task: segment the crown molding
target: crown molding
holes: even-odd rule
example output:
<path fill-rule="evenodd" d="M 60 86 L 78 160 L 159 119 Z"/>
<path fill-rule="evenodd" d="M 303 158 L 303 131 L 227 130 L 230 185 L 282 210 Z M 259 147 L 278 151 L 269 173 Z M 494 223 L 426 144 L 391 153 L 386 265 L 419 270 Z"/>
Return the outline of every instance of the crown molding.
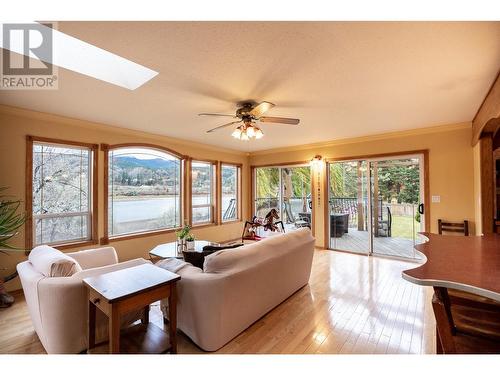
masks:
<path fill-rule="evenodd" d="M 461 123 L 433 126 L 421 128 L 390 132 L 364 136 L 351 138 L 346 138 L 302 145 L 291 146 L 255 151 L 250 153 L 250 156 L 264 155 L 301 150 L 308 150 L 328 147 L 349 144 L 367 142 L 381 140 L 411 136 L 445 132 L 463 130 L 472 130 L 472 122 L 463 122 Z"/>
<path fill-rule="evenodd" d="M 250 152 L 224 148 L 158 134 L 129 129 L 111 125 L 72 118 L 44 112 L 40 112 L 22 108 L 0 104 L 0 113 L 34 119 L 37 120 L 81 127 L 91 127 L 98 129 L 117 132 L 130 135 L 139 136 L 157 141 L 159 136 L 165 141 L 180 146 L 195 146 L 201 149 L 221 152 L 248 157 L 294 151 L 303 150 L 309 150 L 334 146 L 357 143 L 389 139 L 395 138 L 463 130 L 467 129 L 472 131 L 472 122 L 466 122 L 434 126 L 391 132 L 382 133 L 358 137 L 340 139 L 302 145 L 290 146 L 269 149 Z"/>
<path fill-rule="evenodd" d="M 198 148 L 210 151 L 214 151 L 223 152 L 229 154 L 244 156 L 249 157 L 248 152 L 225 148 L 177 138 L 167 136 L 153 133 L 130 129 L 112 125 L 73 118 L 45 112 L 40 112 L 28 109 L 0 104 L 0 114 L 3 114 L 27 118 L 40 121 L 49 122 L 80 127 L 91 128 L 114 132 L 118 132 L 125 135 L 137 136 L 157 141 L 159 136 L 164 141 L 177 146 L 194 146 Z"/>

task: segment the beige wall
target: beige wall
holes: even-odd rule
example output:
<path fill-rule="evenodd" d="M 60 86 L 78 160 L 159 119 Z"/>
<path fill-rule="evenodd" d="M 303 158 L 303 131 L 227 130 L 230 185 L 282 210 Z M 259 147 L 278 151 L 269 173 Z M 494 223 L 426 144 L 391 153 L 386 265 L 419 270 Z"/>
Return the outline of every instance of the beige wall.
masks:
<path fill-rule="evenodd" d="M 242 201 L 246 203 L 249 199 L 247 186 L 249 186 L 248 157 L 245 153 L 222 149 L 164 137 L 66 118 L 53 115 L 22 110 L 10 107 L 0 106 L 0 185 L 9 187 L 8 193 L 19 199 L 25 200 L 25 171 L 26 135 L 30 135 L 91 143 L 105 143 L 112 144 L 136 142 L 150 143 L 167 147 L 182 154 L 195 158 L 217 160 L 222 160 L 228 162 L 242 163 Z M 148 251 L 158 244 L 174 240 L 175 233 L 165 234 L 110 243 L 116 248 L 120 261 L 140 257 L 148 258 Z M 193 230 L 197 238 L 215 241 L 231 240 L 241 236 L 242 222 L 233 223 L 197 229 Z M 98 229 L 99 239 L 103 236 L 104 227 L 103 218 L 103 175 L 104 171 L 103 158 L 103 152 L 99 150 L 99 160 Z M 14 269 L 16 264 L 26 257 L 14 254 L 10 256 L 0 255 L 1 267 L 10 271 Z M 13 244 L 24 247 L 24 231 L 21 231 Z M 20 289 L 17 279 L 7 285 L 9 290 Z M 242 219 L 247 217 L 247 205 L 243 204 Z M 2 275 L 8 272 L 0 270 Z"/>
<path fill-rule="evenodd" d="M 260 165 L 311 160 L 313 156 L 318 154 L 325 158 L 339 158 L 427 149 L 429 150 L 429 173 L 430 195 L 440 195 L 441 203 L 430 203 L 431 232 L 437 232 L 437 219 L 441 218 L 456 221 L 467 219 L 472 223 L 472 233 L 474 233 L 475 210 L 474 199 L 474 179 L 473 150 L 470 144 L 471 134 L 471 123 L 465 123 L 382 135 L 330 142 L 313 146 L 305 146 L 253 153 L 250 158 L 250 165 Z M 324 208 L 326 193 L 321 185 L 320 190 L 320 205 L 315 199 L 315 234 L 318 246 L 324 246 Z M 325 173 L 325 163 L 321 167 L 321 179 Z"/>

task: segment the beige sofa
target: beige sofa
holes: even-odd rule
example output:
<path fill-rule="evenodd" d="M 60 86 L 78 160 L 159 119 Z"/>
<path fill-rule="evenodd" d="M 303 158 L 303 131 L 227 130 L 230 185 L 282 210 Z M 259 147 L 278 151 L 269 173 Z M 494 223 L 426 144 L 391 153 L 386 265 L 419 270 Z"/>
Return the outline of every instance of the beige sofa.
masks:
<path fill-rule="evenodd" d="M 239 248 L 219 251 L 205 258 L 204 270 L 186 264 L 176 272 L 182 277 L 178 284 L 178 327 L 194 341 L 198 346 L 207 351 L 216 351 L 272 309 L 308 283 L 310 274 L 315 240 L 307 227 L 289 233 L 277 235 Z"/>
<path fill-rule="evenodd" d="M 110 247 L 63 254 L 57 250 L 45 247 L 44 251 L 38 253 L 36 259 L 30 255 L 30 260 L 18 264 L 17 268 L 22 285 L 28 308 L 35 330 L 46 351 L 50 353 L 78 353 L 85 350 L 87 346 L 87 327 L 88 307 L 86 287 L 81 283 L 84 278 L 135 266 L 149 262 L 141 258 L 119 263 L 115 249 Z M 107 338 L 107 318 L 98 310 L 96 335 L 99 342 Z M 126 325 L 142 316 L 137 312 L 127 316 L 122 320 L 122 324 Z M 52 275 L 58 272 L 72 275 L 56 277 Z M 72 259 L 75 264 L 68 266 L 68 258 Z"/>

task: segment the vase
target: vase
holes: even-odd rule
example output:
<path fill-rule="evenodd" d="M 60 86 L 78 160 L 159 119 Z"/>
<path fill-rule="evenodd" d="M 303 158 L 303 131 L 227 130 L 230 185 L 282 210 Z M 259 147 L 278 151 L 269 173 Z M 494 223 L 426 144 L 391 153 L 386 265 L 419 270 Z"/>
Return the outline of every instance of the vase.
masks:
<path fill-rule="evenodd" d="M 189 250 L 194 250 L 195 248 L 195 242 L 193 241 L 186 241 L 186 249 Z"/>
<path fill-rule="evenodd" d="M 185 239 L 177 238 L 177 252 L 178 254 L 182 254 L 182 251 L 185 249 L 186 243 Z"/>

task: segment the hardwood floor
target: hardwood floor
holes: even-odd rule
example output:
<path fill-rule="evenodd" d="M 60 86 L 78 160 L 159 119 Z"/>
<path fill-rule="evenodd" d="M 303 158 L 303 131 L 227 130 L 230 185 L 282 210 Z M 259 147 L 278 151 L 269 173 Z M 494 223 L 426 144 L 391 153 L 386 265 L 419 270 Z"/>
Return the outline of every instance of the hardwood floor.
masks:
<path fill-rule="evenodd" d="M 432 290 L 404 281 L 401 277 L 401 270 L 416 267 L 416 263 L 316 249 L 310 283 L 251 326 L 216 353 L 355 353 L 359 354 L 382 353 L 435 353 L 435 323 L 431 305 Z M 45 353 L 33 329 L 22 293 L 16 293 L 16 302 L 11 308 L 0 310 L 0 353 Z M 178 353 L 204 353 L 186 336 L 179 332 Z M 150 315 L 151 321 L 163 328 L 159 304 L 155 302 Z"/>

